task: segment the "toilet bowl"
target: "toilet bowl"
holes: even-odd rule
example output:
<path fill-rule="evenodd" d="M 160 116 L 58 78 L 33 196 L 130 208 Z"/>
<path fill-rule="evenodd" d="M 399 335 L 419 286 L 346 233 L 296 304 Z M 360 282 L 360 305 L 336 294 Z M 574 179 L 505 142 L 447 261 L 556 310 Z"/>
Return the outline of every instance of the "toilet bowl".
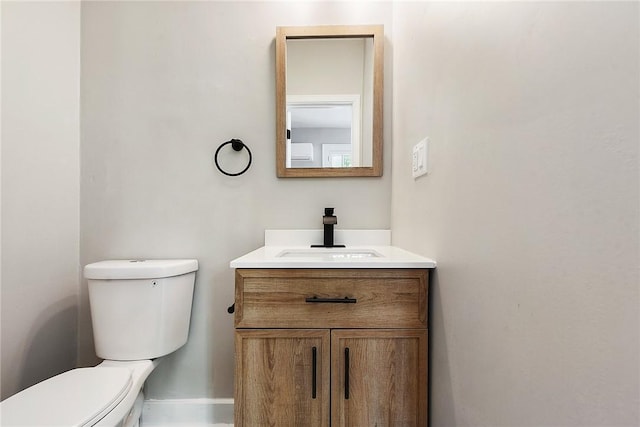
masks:
<path fill-rule="evenodd" d="M 143 400 L 142 388 L 147 378 L 159 363 L 159 358 L 176 350 L 187 342 L 197 260 L 116 260 L 88 264 L 83 271 L 88 283 L 96 354 L 105 360 L 96 367 L 73 369 L 34 385 L 0 402 L 0 424 L 4 426 L 75 426 L 134 427 L 139 425 Z"/>

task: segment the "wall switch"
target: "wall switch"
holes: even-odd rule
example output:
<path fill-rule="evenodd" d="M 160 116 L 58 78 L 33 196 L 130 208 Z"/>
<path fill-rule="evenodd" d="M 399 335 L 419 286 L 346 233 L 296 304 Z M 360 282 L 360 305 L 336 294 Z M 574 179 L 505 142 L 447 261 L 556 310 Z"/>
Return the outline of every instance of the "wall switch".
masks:
<path fill-rule="evenodd" d="M 414 146 L 412 152 L 412 176 L 416 178 L 423 175 L 427 173 L 428 147 L 429 138 L 425 138 Z"/>

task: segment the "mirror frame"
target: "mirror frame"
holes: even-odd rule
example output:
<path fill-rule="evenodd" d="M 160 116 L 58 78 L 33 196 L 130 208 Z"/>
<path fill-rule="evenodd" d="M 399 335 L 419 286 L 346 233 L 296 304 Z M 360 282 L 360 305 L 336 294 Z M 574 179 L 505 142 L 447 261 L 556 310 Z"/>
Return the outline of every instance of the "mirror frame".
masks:
<path fill-rule="evenodd" d="M 367 25 L 363 26 L 309 26 L 299 27 L 281 26 L 276 28 L 276 165 L 277 177 L 377 177 L 382 176 L 383 170 L 383 81 L 384 59 L 383 49 L 384 41 L 384 34 L 383 25 Z M 287 53 L 286 40 L 291 39 L 317 39 L 319 38 L 373 38 L 373 118 L 372 141 L 372 166 L 368 167 L 314 168 L 286 168 L 286 62 Z"/>

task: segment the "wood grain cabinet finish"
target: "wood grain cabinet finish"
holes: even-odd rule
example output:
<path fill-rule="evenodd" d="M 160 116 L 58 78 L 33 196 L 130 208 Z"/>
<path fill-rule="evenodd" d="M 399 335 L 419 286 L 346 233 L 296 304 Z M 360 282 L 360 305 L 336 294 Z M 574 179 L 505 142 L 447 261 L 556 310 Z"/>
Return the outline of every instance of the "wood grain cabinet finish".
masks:
<path fill-rule="evenodd" d="M 329 426 L 329 399 L 330 339 L 330 330 L 247 329 L 236 331 L 236 355 L 235 426 L 280 426 L 284 427 L 313 426 Z"/>
<path fill-rule="evenodd" d="M 403 269 L 237 269 L 236 273 L 235 350 L 235 427 L 274 426 L 279 427 L 330 426 L 358 427 L 363 426 L 418 427 L 427 426 L 427 369 L 428 363 L 427 328 L 428 270 Z"/>

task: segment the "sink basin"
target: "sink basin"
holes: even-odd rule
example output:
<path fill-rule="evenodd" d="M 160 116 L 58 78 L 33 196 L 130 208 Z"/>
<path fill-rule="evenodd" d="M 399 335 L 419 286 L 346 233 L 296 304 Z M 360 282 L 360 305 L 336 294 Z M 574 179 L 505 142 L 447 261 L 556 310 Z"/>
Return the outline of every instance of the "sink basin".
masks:
<path fill-rule="evenodd" d="M 312 249 L 297 249 L 283 250 L 275 256 L 278 258 L 307 258 L 330 259 L 347 259 L 351 260 L 356 259 L 384 257 L 378 252 L 371 249 L 359 249 L 337 248 L 314 248 Z"/>

